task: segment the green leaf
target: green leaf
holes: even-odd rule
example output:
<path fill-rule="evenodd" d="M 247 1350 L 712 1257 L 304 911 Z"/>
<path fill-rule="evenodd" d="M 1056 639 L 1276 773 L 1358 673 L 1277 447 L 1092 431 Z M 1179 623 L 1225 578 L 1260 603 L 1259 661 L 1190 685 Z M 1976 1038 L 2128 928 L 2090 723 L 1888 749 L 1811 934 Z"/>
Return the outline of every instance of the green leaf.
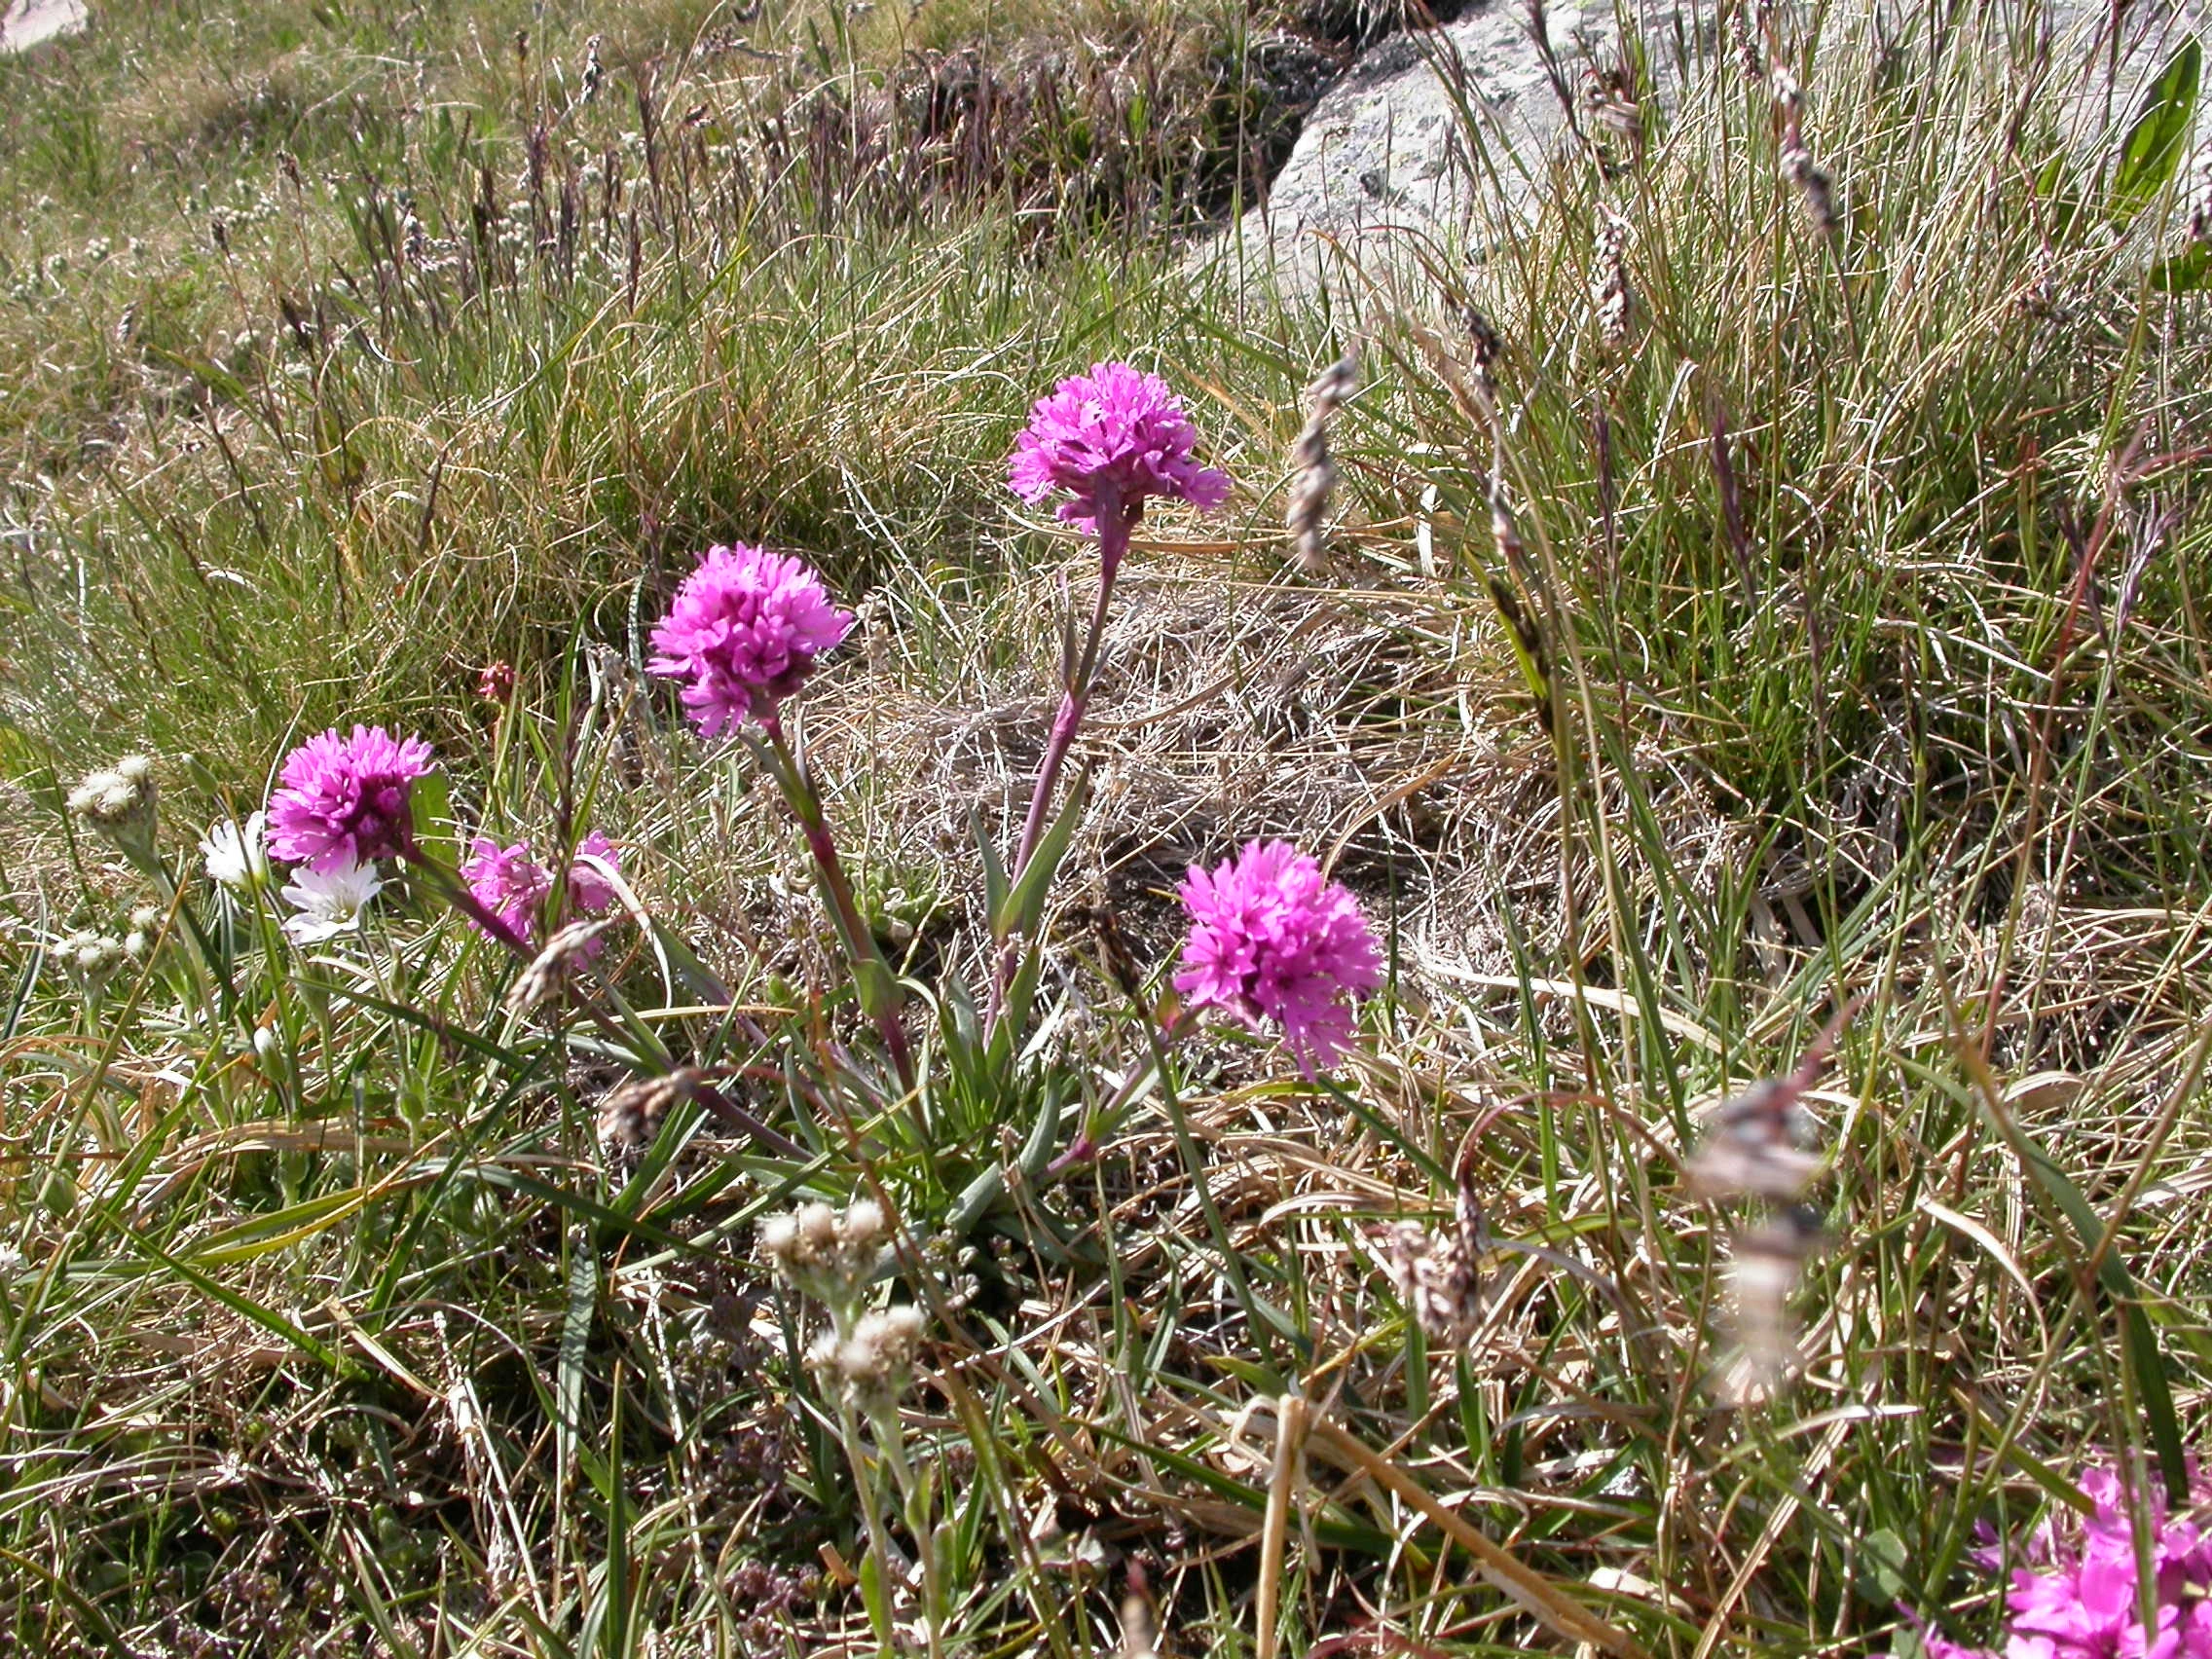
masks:
<path fill-rule="evenodd" d="M 872 1549 L 860 1562 L 857 1571 L 864 1602 L 880 1645 L 887 1652 L 892 1651 L 892 1615 L 883 1575 L 883 1565 Z M 872 1501 L 865 1496 L 863 1501 Z"/>
<path fill-rule="evenodd" d="M 2160 262 L 2151 273 L 2150 281 L 2153 288 L 2170 293 L 2198 290 L 2212 284 L 2212 246 L 2198 241 L 2182 253 Z"/>
<path fill-rule="evenodd" d="M 2096 1505 L 2080 1488 L 2060 1475 L 2046 1463 L 2036 1457 L 2014 1440 L 2002 1439 L 1997 1450 L 2007 1462 L 2023 1473 L 2056 1501 L 2083 1516 L 2094 1515 Z"/>
<path fill-rule="evenodd" d="M 452 816 L 449 786 L 443 772 L 433 771 L 416 781 L 410 798 L 413 831 L 417 844 L 446 868 L 457 868 L 460 862 L 458 838 Z"/>
<path fill-rule="evenodd" d="M 459 1170 L 457 1179 L 476 1181 L 498 1190 L 521 1194 L 601 1228 L 612 1237 L 633 1235 L 667 1249 L 697 1256 L 703 1246 L 674 1235 L 644 1216 L 628 1215 L 600 1203 L 567 1187 L 542 1181 L 512 1168 L 494 1163 L 480 1163 Z"/>
<path fill-rule="evenodd" d="M 143 1235 L 129 1234 L 133 1246 L 206 1295 L 296 1347 L 341 1377 L 351 1378 L 360 1369 L 341 1353 L 276 1312 L 226 1287 L 208 1275 L 169 1255 Z"/>
<path fill-rule="evenodd" d="M 196 1242 L 188 1253 L 193 1261 L 207 1267 L 228 1265 L 283 1250 L 335 1227 L 378 1197 L 403 1184 L 387 1180 L 322 1195 L 271 1213 L 261 1214 L 220 1230 Z M 418 1176 L 410 1185 L 427 1177 Z"/>
<path fill-rule="evenodd" d="M 2073 246 L 2086 216 L 2078 183 L 2069 178 L 2066 154 L 2062 151 L 2052 155 L 2037 175 L 2035 187 L 2036 198 L 2048 204 L 2052 238 L 2061 245 Z"/>
<path fill-rule="evenodd" d="M 734 1001 L 733 994 L 723 980 L 704 965 L 677 934 L 655 918 L 651 923 L 653 937 L 673 972 L 692 993 L 705 1002 L 725 1007 Z"/>
<path fill-rule="evenodd" d="M 1087 803 L 1090 773 L 1087 767 L 1073 782 L 1066 804 L 1037 845 L 1031 859 L 1003 908 L 992 916 L 993 938 L 1002 941 L 1015 930 L 1032 937 L 1042 917 L 1045 903 Z"/>
<path fill-rule="evenodd" d="M 1002 1078 L 1009 1076 L 1015 1057 L 1017 1037 L 1027 1031 L 1043 968 L 1044 949 L 1032 945 L 1022 948 L 1016 969 L 1010 981 L 1000 1019 L 992 1030 L 984 1060 L 992 1076 Z"/>
<path fill-rule="evenodd" d="M 572 1458 L 581 1429 L 581 1415 L 591 1330 L 596 1311 L 599 1283 L 596 1251 L 588 1238 L 575 1239 L 569 1274 L 569 1294 L 556 1362 L 557 1395 L 556 1430 L 564 1452 Z"/>
<path fill-rule="evenodd" d="M 1906 1594 L 1909 1587 L 1903 1573 L 1907 1559 L 1907 1550 L 1903 1540 L 1893 1529 L 1883 1528 L 1868 1533 L 1862 1542 L 1860 1594 L 1876 1606 L 1890 1606 Z"/>
<path fill-rule="evenodd" d="M 1126 1448 L 1169 1469 L 1217 1497 L 1257 1514 L 1264 1514 L 1268 1502 L 1265 1489 L 1239 1482 L 1198 1459 L 1157 1443 L 1130 1438 L 1102 1423 L 1090 1425 L 1097 1436 Z M 1314 1516 L 1311 1525 L 1314 1538 L 1327 1546 L 1382 1560 L 1396 1551 L 1417 1562 L 1422 1559 L 1414 1547 L 1367 1526 L 1336 1518 L 1332 1513 Z"/>
<path fill-rule="evenodd" d="M 1041 1096 L 1039 1113 L 1024 1143 L 1016 1165 L 1033 1181 L 1041 1177 L 1058 1141 L 1063 1113 L 1060 1081 L 1056 1078 L 1048 1078 L 1040 1091 Z"/>
<path fill-rule="evenodd" d="M 46 959 L 45 945 L 34 937 L 22 972 L 11 996 L 4 1019 L 0 1019 L 0 1042 L 13 1042 L 44 967 Z"/>
<path fill-rule="evenodd" d="M 2113 174 L 2108 206 L 2112 219 L 2123 225 L 2133 220 L 2159 196 L 2173 176 L 2187 149 L 2199 89 L 2201 47 L 2191 38 L 2173 55 L 2147 91 L 2141 107 L 2120 148 Z"/>
<path fill-rule="evenodd" d="M 318 993 L 381 1012 L 491 1060 L 514 1075 L 525 1077 L 535 1074 L 535 1062 L 484 1036 L 422 1011 L 343 985 L 303 977 L 301 982 L 312 986 Z"/>
<path fill-rule="evenodd" d="M 233 404 L 244 406 L 249 402 L 248 388 L 240 378 L 210 358 L 197 354 L 174 351 L 158 345 L 148 345 L 145 349 L 148 356 L 193 378 Z"/>
<path fill-rule="evenodd" d="M 971 821 L 982 866 L 987 916 L 995 920 L 1006 909 L 1009 893 L 1009 880 L 993 840 L 978 811 L 971 810 Z"/>

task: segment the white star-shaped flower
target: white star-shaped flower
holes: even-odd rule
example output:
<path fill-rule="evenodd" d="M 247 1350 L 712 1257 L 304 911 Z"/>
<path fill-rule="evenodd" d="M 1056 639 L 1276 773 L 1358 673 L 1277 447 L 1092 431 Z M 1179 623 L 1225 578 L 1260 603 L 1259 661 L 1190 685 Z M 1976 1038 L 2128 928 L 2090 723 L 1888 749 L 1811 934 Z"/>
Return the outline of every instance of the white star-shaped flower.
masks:
<path fill-rule="evenodd" d="M 282 897 L 301 913 L 284 920 L 283 931 L 296 943 L 305 945 L 323 941 L 357 927 L 362 911 L 384 885 L 373 863 L 345 865 L 319 872 L 301 866 L 282 890 Z"/>

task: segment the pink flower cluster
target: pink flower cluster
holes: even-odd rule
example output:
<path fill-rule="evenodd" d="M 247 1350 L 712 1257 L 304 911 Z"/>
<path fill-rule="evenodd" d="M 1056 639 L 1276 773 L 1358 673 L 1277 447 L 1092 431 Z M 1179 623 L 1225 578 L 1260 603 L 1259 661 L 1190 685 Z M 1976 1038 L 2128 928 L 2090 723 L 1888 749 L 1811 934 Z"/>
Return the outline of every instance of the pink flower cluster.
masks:
<path fill-rule="evenodd" d="M 855 621 L 851 612 L 832 607 L 818 574 L 799 560 L 739 543 L 710 548 L 697 569 L 680 586 L 670 611 L 650 636 L 657 654 L 647 664 L 650 673 L 685 682 L 680 696 L 704 737 L 713 738 L 750 719 L 769 719 L 779 702 L 797 688 L 819 654 L 841 643 Z"/>
<path fill-rule="evenodd" d="M 554 889 L 554 873 L 536 862 L 527 841 L 502 848 L 495 838 L 479 835 L 470 843 L 470 857 L 460 869 L 476 901 L 526 943 L 536 943 L 545 903 Z M 595 830 L 578 844 L 579 859 L 571 866 L 567 881 L 568 900 L 574 911 L 586 917 L 604 915 L 616 902 L 611 883 L 586 858 L 618 867 L 618 854 L 607 837 Z"/>
<path fill-rule="evenodd" d="M 1343 998 L 1357 999 L 1375 990 L 1381 976 L 1375 942 L 1352 896 L 1341 884 L 1326 881 L 1316 862 L 1285 841 L 1252 842 L 1236 857 L 1210 870 L 1193 866 L 1179 891 L 1192 921 L 1175 985 L 1196 1009 L 1218 1008 L 1255 1028 L 1263 1016 L 1277 1021 L 1302 1071 L 1309 1077 L 1334 1063 L 1350 1044 L 1353 1018 Z"/>
<path fill-rule="evenodd" d="M 2212 1543 L 2193 1522 L 2167 1520 L 2163 1491 L 2153 1491 L 2145 1504 L 2156 1625 L 2147 1634 L 2142 1621 L 2141 1582 L 2132 1511 L 2138 1505 L 2120 1473 L 2100 1467 L 2085 1474 L 2080 1484 L 2095 1509 L 2080 1522 L 2080 1537 L 2065 1537 L 2048 1522 L 2030 1539 L 2006 1599 L 2011 1622 L 2001 1649 L 1973 1648 L 1927 1632 L 1922 1639 L 1928 1659 L 2212 1659 Z M 1976 1557 L 1992 1568 L 1999 1564 L 1996 1551 L 1986 1549 Z M 2212 1495 L 2212 1485 L 2198 1480 L 2198 1500 Z"/>
<path fill-rule="evenodd" d="M 419 736 L 396 739 L 383 727 L 355 725 L 350 738 L 333 728 L 310 739 L 286 756 L 268 808 L 268 852 L 278 861 L 303 864 L 318 874 L 402 854 L 411 834 L 410 802 L 413 784 L 431 770 L 431 750 Z"/>
<path fill-rule="evenodd" d="M 1133 522 L 1148 495 L 1186 500 L 1202 509 L 1217 507 L 1227 497 L 1230 482 L 1225 473 L 1197 465 L 1192 457 L 1197 434 L 1181 404 L 1161 379 L 1120 362 L 1100 362 L 1087 375 L 1072 377 L 1035 404 L 1010 461 L 1009 485 L 1015 494 L 1035 504 L 1059 488 L 1071 496 L 1058 509 L 1060 518 L 1087 530 L 1096 527 L 1100 493 L 1111 491 L 1125 521 Z"/>

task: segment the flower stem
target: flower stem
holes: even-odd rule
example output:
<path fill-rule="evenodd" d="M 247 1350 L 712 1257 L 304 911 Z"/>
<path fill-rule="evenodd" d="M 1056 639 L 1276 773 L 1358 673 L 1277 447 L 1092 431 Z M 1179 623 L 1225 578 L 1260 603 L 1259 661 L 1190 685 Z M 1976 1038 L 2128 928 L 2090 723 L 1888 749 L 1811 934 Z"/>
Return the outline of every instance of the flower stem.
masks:
<path fill-rule="evenodd" d="M 817 870 L 858 987 L 863 1007 L 879 1031 L 903 1088 L 912 1089 L 915 1080 L 912 1058 L 901 1018 L 902 1000 L 897 979 L 860 912 L 851 885 L 843 868 L 817 792 L 786 737 L 777 715 L 772 710 L 760 719 L 772 773 L 799 827 Z"/>
<path fill-rule="evenodd" d="M 1048 742 L 1008 882 L 1017 889 L 1043 837 L 1059 776 L 1086 713 L 1094 679 L 1114 582 L 1142 505 L 1141 498 L 1124 507 L 1117 492 L 1108 486 L 1097 493 L 1095 521 L 1099 541 L 1099 574 L 1097 594 L 1086 641 L 1078 658 L 1067 675 L 1062 700 Z M 1002 940 L 986 1016 L 986 1029 L 996 1029 L 1019 960 L 1019 947 L 1010 936 Z"/>
<path fill-rule="evenodd" d="M 1100 570 L 1097 596 L 1085 645 L 1069 679 L 1046 749 L 1009 880 L 1018 884 L 1043 835 L 1058 777 L 1088 707 L 1115 577 L 1135 522 L 1135 513 L 1123 506 L 1114 491 L 1102 489 L 1096 502 L 1096 523 L 1100 546 Z"/>
<path fill-rule="evenodd" d="M 900 1492 L 907 1527 L 921 1571 L 924 1629 L 930 1659 L 942 1659 L 943 1586 L 940 1582 L 928 1491 L 917 1481 L 904 1450 L 903 1425 L 895 1400 L 885 1397 L 870 1404 L 869 1415 L 878 1447 Z"/>
<path fill-rule="evenodd" d="M 877 1565 L 877 1596 L 868 1609 L 884 1653 L 893 1653 L 892 1631 L 895 1581 L 902 1575 L 890 1537 L 879 1511 L 877 1485 L 871 1474 L 856 1413 L 840 1391 L 837 1408 L 840 1440 L 853 1475 L 869 1545 Z"/>

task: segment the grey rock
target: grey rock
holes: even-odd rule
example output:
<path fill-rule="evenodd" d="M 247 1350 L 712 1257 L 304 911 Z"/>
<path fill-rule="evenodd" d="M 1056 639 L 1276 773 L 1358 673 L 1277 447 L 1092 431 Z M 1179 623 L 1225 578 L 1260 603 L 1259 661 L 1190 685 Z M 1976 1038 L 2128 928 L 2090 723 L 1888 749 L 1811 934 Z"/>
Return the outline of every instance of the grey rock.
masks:
<path fill-rule="evenodd" d="M 1626 59 L 1609 0 L 1565 0 L 1546 9 L 1548 54 L 1538 51 L 1523 0 L 1492 0 L 1440 28 L 1394 35 L 1366 51 L 1312 110 L 1263 203 L 1198 253 L 1200 263 L 1228 260 L 1246 277 L 1272 273 L 1276 282 L 1303 288 L 1346 254 L 1371 273 L 1439 255 L 1482 257 L 1483 242 L 1516 224 L 1561 143 L 1593 143 L 1603 155 L 1625 161 L 1636 144 L 1634 105 L 1610 94 Z M 1737 73 L 1726 44 L 1715 38 L 1717 8 L 1708 0 L 1642 0 L 1640 22 L 1646 98 L 1663 110 L 1676 102 L 1684 74 Z M 2075 105 L 2128 108 L 2137 87 L 2200 21 L 2200 0 L 2137 0 L 2128 8 L 2118 86 L 2078 84 Z M 2044 0 L 2054 36 L 2081 38 L 2110 14 L 2106 0 Z M 1831 0 L 1826 29 L 1840 32 L 1879 0 Z"/>
<path fill-rule="evenodd" d="M 1567 102 L 1581 97 L 1587 78 L 1618 58 L 1610 7 L 1565 4 L 1546 9 L 1552 62 L 1536 50 L 1526 9 L 1493 2 L 1440 29 L 1394 35 L 1365 54 L 1314 109 L 1263 204 L 1247 211 L 1232 239 L 1244 254 L 1283 267 L 1325 257 L 1332 245 L 1371 253 L 1379 242 L 1420 243 L 1463 233 L 1479 189 L 1493 188 L 1509 204 L 1524 201 L 1551 147 L 1567 129 Z"/>
<path fill-rule="evenodd" d="M 0 53 L 23 52 L 55 37 L 82 31 L 89 19 L 84 0 L 12 0 L 0 14 Z"/>

